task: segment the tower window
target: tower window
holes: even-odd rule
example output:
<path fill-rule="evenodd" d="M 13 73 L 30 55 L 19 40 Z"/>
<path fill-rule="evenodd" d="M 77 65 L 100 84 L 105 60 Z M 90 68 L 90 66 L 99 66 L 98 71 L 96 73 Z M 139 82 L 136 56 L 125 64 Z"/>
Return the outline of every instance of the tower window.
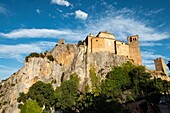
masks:
<path fill-rule="evenodd" d="M 130 37 L 130 42 L 132 42 L 132 37 Z"/>
<path fill-rule="evenodd" d="M 98 40 L 95 41 L 98 42 Z"/>

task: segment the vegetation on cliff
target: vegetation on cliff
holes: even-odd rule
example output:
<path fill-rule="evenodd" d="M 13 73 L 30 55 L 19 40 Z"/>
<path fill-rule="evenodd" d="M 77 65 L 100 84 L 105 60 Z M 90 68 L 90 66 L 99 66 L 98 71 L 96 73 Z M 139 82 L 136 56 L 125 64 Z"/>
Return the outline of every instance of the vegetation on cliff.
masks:
<path fill-rule="evenodd" d="M 18 98 L 19 106 L 18 106 L 21 110 L 22 113 L 25 110 L 30 110 L 26 106 L 29 104 L 37 106 L 38 110 L 40 107 L 42 111 L 47 113 L 53 110 L 57 111 L 59 110 L 65 113 L 71 112 L 90 113 L 101 113 L 105 112 L 110 113 L 131 113 L 127 108 L 121 105 L 127 103 L 142 99 L 145 99 L 151 102 L 155 103 L 159 102 L 160 96 L 160 92 L 164 92 L 164 84 L 167 82 L 160 79 L 151 79 L 150 73 L 146 73 L 144 66 L 135 66 L 128 62 L 121 66 L 113 67 L 113 69 L 107 74 L 106 79 L 102 80 L 98 77 L 94 67 L 90 69 L 90 75 L 92 83 L 92 88 L 91 86 L 92 91 L 87 90 L 83 92 L 78 90 L 79 83 L 79 79 L 76 73 L 70 75 L 70 79 L 62 82 L 60 87 L 58 87 L 54 90 L 51 83 L 44 83 L 40 81 L 34 84 L 29 90 L 28 94 L 20 93 L 20 97 Z M 36 110 L 32 108 L 31 110 Z"/>
<path fill-rule="evenodd" d="M 42 53 L 38 54 L 40 53 L 30 53 L 29 56 L 28 55 L 25 59 L 26 62 L 28 62 L 28 59 L 34 57 L 40 58 L 38 57 L 43 58 L 45 57 L 51 61 L 55 61 L 54 57 L 50 54 L 49 55 L 47 50 L 46 52 Z"/>

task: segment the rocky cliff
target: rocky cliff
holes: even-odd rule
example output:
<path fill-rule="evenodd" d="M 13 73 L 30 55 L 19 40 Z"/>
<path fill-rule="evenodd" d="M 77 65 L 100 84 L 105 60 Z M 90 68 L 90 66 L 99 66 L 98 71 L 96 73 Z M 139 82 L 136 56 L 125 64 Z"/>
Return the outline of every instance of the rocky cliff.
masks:
<path fill-rule="evenodd" d="M 21 92 L 27 93 L 30 87 L 39 80 L 44 82 L 48 82 L 52 83 L 54 88 L 55 88 L 60 85 L 62 76 L 65 80 L 70 78 L 68 77 L 73 73 L 77 73 L 77 74 L 79 78 L 80 82 L 79 81 L 80 90 L 84 90 L 84 88 L 85 84 L 89 84 L 90 87 L 91 85 L 91 80 L 89 75 L 89 71 L 91 67 L 96 69 L 97 76 L 99 76 L 103 79 L 108 72 L 110 71 L 113 66 L 117 66 L 130 60 L 128 58 L 124 56 L 120 56 L 113 54 L 109 52 L 105 52 L 87 53 L 87 51 L 86 46 L 82 45 L 78 46 L 75 44 L 60 44 L 62 45 L 57 45 L 47 54 L 51 54 L 55 59 L 54 61 L 50 61 L 48 58 L 44 57 L 45 58 L 37 57 L 29 57 L 27 63 L 25 60 L 24 66 L 10 77 L 6 80 L 2 81 L 0 87 L 0 112 L 3 113 L 17 113 L 19 112 L 17 100 L 20 91 Z"/>

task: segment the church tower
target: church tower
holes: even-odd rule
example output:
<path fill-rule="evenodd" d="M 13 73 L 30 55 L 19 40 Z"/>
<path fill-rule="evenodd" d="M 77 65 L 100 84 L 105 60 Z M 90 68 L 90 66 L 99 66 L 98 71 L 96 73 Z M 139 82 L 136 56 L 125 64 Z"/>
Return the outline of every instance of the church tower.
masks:
<path fill-rule="evenodd" d="M 140 48 L 138 38 L 139 40 L 138 35 L 134 35 L 136 36 L 131 36 L 127 37 L 129 48 L 129 55 L 131 60 L 132 58 L 134 62 L 139 65 L 142 65 L 142 60 L 140 52 Z"/>

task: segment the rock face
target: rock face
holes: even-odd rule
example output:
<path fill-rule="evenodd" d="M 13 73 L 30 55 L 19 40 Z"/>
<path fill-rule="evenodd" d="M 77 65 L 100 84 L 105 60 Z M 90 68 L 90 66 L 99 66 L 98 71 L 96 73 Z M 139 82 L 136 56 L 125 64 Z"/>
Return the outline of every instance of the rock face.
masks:
<path fill-rule="evenodd" d="M 52 61 L 48 60 L 45 56 L 44 58 L 38 57 L 40 58 L 33 57 L 28 59 L 28 62 L 25 62 L 23 67 L 18 71 L 6 80 L 1 82 L 0 89 L 0 112 L 3 113 L 16 113 L 20 112 L 18 108 L 17 97 L 18 99 L 19 93 L 20 92 L 22 92 L 27 93 L 29 89 L 32 85 L 38 81 L 48 82 L 49 83 L 53 83 L 54 88 L 60 86 L 61 82 L 61 78 L 63 75 L 65 80 L 67 80 L 72 73 L 77 73 L 78 76 L 80 81 L 79 82 L 80 90 L 83 90 L 85 84 L 89 84 L 90 87 L 91 81 L 91 80 L 89 76 L 89 72 L 90 68 L 96 68 L 97 77 L 98 75 L 99 77 L 104 78 L 106 74 L 110 71 L 113 66 L 117 66 L 130 60 L 124 56 L 120 56 L 113 54 L 109 52 L 105 52 L 87 53 L 87 51 L 86 46 L 82 45 L 79 46 L 79 47 L 75 44 L 61 44 L 54 47 L 49 54 L 51 54 L 55 59 L 55 61 Z"/>

